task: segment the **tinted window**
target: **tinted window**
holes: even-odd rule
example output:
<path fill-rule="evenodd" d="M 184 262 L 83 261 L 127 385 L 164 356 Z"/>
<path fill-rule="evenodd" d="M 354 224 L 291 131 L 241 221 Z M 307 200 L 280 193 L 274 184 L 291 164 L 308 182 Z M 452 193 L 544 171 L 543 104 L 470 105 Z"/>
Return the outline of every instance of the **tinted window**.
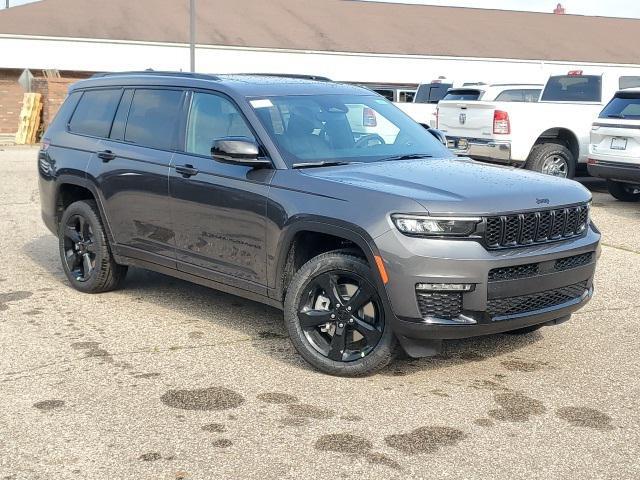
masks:
<path fill-rule="evenodd" d="M 394 101 L 394 92 L 393 90 L 385 89 L 374 89 L 372 90 L 379 94 L 391 101 Z"/>
<path fill-rule="evenodd" d="M 131 104 L 126 127 L 125 140 L 138 145 L 167 150 L 173 148 L 177 135 L 179 116 L 181 108 L 182 92 L 175 90 L 136 90 Z"/>
<path fill-rule="evenodd" d="M 567 76 L 554 76 L 549 79 L 542 96 L 542 101 L 592 102 L 601 102 L 601 85 L 602 81 L 600 76 L 565 75 Z"/>
<path fill-rule="evenodd" d="M 115 116 L 110 134 L 110 138 L 116 140 L 124 140 L 125 128 L 133 94 L 133 90 L 129 89 L 124 91 L 117 110 Z"/>
<path fill-rule="evenodd" d="M 406 90 L 402 90 L 398 92 L 398 101 L 407 103 L 412 102 L 414 101 L 415 93 L 417 92 L 413 91 Z"/>
<path fill-rule="evenodd" d="M 631 88 L 635 88 L 640 87 L 640 76 L 621 76 L 619 79 L 619 88 L 622 89 Z"/>
<path fill-rule="evenodd" d="M 469 100 L 474 101 L 479 99 L 482 93 L 480 90 L 470 89 L 461 90 L 460 88 L 456 90 L 450 90 L 445 96 L 442 100 Z"/>
<path fill-rule="evenodd" d="M 506 90 L 502 92 L 497 96 L 495 101 L 510 102 L 537 102 L 541 91 L 541 89 L 514 89 L 512 90 Z"/>
<path fill-rule="evenodd" d="M 84 92 L 74 113 L 69 124 L 70 131 L 75 133 L 100 137 L 107 137 L 109 133 L 114 116 L 122 91 L 121 89 L 110 89 L 108 90 L 90 90 Z"/>
<path fill-rule="evenodd" d="M 300 163 L 336 160 L 350 162 L 375 162 L 402 155 L 418 154 L 436 157 L 452 157 L 451 153 L 425 129 L 386 100 L 378 96 L 360 95 L 324 95 L 283 96 L 252 100 L 251 104 L 288 165 Z"/>
<path fill-rule="evenodd" d="M 433 83 L 429 84 L 424 84 L 420 85 L 416 93 L 415 97 L 414 102 L 419 103 L 438 103 L 445 96 L 447 92 L 453 85 L 449 83 Z"/>
<path fill-rule="evenodd" d="M 200 93 L 196 92 L 193 95 L 187 128 L 186 143 L 186 152 L 210 156 L 212 144 L 214 140 L 230 136 L 254 138 L 252 133 L 243 117 L 234 104 L 225 98 L 217 95 Z"/>
<path fill-rule="evenodd" d="M 640 119 L 640 94 L 624 93 L 618 93 L 604 109 L 599 118 L 611 118 L 634 119 Z"/>

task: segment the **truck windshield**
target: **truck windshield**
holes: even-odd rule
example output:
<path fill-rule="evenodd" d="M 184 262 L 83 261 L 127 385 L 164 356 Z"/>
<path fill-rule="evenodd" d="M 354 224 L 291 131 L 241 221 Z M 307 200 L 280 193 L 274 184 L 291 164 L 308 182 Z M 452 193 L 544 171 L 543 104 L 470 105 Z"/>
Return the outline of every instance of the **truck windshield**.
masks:
<path fill-rule="evenodd" d="M 615 118 L 636 120 L 640 119 L 640 92 L 636 93 L 626 93 L 619 92 L 604 109 L 600 115 L 600 118 Z"/>
<path fill-rule="evenodd" d="M 419 154 L 425 157 L 454 157 L 452 153 L 425 129 L 381 96 L 367 95 L 298 95 L 257 98 L 248 100 L 261 122 L 273 140 L 289 167 L 295 164 L 308 164 L 314 162 L 374 162 L 396 157 Z"/>
<path fill-rule="evenodd" d="M 542 95 L 541 101 L 589 102 L 600 102 L 601 98 L 602 80 L 601 76 L 589 75 L 563 75 L 561 76 L 552 76 L 547 83 Z"/>

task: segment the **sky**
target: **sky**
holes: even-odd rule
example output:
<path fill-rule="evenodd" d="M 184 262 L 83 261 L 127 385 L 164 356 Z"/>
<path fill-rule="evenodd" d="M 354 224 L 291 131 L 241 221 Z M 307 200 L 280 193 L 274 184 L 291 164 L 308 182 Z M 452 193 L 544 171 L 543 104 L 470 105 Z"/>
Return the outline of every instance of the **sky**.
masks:
<path fill-rule="evenodd" d="M 423 4 L 483 8 L 546 12 L 552 12 L 558 2 L 558 0 L 385 0 L 389 2 L 402 3 L 419 3 Z M 640 0 L 559 0 L 566 9 L 571 14 L 605 16 L 619 17 L 640 18 Z M 11 5 L 18 5 L 40 0 L 9 0 Z M 0 0 L 0 8 L 5 8 L 6 0 Z M 365 1 L 378 1 L 376 0 L 361 0 Z"/>

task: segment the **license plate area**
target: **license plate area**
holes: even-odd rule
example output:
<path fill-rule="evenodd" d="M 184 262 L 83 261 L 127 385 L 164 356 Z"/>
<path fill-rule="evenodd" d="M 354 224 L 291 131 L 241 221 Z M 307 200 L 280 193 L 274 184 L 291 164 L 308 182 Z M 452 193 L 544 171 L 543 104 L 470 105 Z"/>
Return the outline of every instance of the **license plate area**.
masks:
<path fill-rule="evenodd" d="M 626 150 L 627 147 L 627 143 L 628 139 L 623 137 L 613 137 L 611 140 L 611 150 Z"/>

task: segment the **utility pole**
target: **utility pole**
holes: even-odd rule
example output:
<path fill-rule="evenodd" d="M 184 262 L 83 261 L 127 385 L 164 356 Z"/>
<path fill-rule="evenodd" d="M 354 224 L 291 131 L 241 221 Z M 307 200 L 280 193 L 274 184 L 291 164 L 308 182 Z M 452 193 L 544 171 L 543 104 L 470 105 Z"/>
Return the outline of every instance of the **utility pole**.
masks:
<path fill-rule="evenodd" d="M 6 0 L 6 7 L 4 8 L 8 9 L 10 5 L 9 4 L 10 0 Z"/>
<path fill-rule="evenodd" d="M 192 73 L 195 72 L 195 43 L 196 33 L 195 31 L 196 27 L 195 23 L 196 21 L 196 17 L 195 6 L 196 0 L 190 0 L 190 70 Z"/>

